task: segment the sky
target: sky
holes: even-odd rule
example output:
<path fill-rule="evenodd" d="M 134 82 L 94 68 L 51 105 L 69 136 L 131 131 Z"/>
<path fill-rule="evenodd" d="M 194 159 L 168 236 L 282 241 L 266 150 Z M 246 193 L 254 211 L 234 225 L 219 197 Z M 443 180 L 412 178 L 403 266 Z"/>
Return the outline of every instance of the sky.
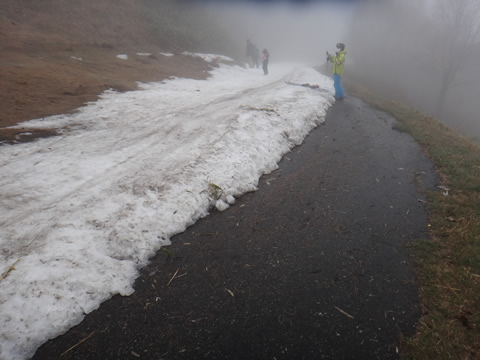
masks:
<path fill-rule="evenodd" d="M 13 360 L 30 358 L 40 345 L 82 321 L 83 317 L 115 294 L 130 296 L 139 271 L 160 248 L 169 244 L 171 237 L 207 215 L 212 208 L 225 212 L 242 193 L 256 190 L 260 175 L 275 171 L 282 156 L 301 143 L 309 132 L 324 121 L 327 109 L 334 103 L 332 80 L 306 65 L 272 62 L 268 77 L 261 70 L 223 65 L 213 70 L 208 80 L 174 78 L 158 83 L 140 84 L 139 90 L 122 93 L 107 91 L 97 101 L 80 108 L 78 112 L 32 120 L 18 125 L 36 128 L 63 128 L 61 136 L 41 139 L 34 142 L 0 146 L 0 165 L 2 173 L 0 180 L 0 271 L 4 276 L 0 281 L 0 358 Z M 211 61 L 214 55 L 190 54 Z M 123 59 L 130 62 L 128 54 L 119 54 Z M 319 85 L 316 89 L 301 84 Z"/>

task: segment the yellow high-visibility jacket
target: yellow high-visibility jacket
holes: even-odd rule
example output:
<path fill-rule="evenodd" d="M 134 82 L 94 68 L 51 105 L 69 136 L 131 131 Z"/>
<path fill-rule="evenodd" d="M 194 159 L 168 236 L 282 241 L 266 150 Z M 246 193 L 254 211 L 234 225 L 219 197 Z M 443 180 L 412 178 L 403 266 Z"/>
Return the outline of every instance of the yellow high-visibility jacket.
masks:
<path fill-rule="evenodd" d="M 332 56 L 331 55 L 330 60 L 334 65 L 332 70 L 332 74 L 342 75 L 344 70 L 345 60 L 346 51 L 344 50 L 343 50 L 339 52 L 338 51 L 337 56 Z"/>

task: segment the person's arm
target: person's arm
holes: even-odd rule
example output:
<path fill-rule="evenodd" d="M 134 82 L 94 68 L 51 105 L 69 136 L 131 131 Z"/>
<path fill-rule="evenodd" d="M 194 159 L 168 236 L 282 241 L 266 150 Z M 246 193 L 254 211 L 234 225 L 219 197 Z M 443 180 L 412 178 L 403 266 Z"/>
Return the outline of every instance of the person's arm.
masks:
<path fill-rule="evenodd" d="M 340 53 L 339 55 L 335 57 L 335 61 L 337 65 L 342 65 L 345 61 L 345 55 L 344 53 Z"/>

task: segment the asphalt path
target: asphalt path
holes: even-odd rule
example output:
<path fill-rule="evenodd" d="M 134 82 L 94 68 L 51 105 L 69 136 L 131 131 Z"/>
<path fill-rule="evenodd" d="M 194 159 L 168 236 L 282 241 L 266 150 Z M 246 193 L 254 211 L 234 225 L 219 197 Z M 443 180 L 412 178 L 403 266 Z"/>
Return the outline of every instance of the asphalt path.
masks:
<path fill-rule="evenodd" d="M 116 296 L 85 317 L 84 321 L 63 335 L 43 345 L 32 359 L 369 359 L 398 359 L 400 338 L 413 334 L 420 314 L 418 289 L 408 245 L 415 240 L 428 237 L 428 216 L 422 191 L 435 189 L 437 180 L 433 166 L 416 143 L 406 134 L 393 129 L 394 119 L 352 96 L 330 107 L 324 124 L 312 131 L 303 144 L 284 156 L 278 170 L 262 177 L 256 192 L 245 194 L 226 212 L 214 212 L 172 239 L 171 254 L 161 251 L 143 271 L 135 286 L 136 292 L 128 297 Z"/>

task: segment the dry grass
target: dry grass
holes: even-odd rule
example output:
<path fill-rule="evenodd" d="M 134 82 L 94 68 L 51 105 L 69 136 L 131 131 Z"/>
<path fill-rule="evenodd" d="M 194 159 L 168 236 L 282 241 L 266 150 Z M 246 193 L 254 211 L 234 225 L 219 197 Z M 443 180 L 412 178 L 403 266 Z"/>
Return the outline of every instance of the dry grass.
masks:
<path fill-rule="evenodd" d="M 62 0 L 29 1 L 25 0 L 3 0 L 0 12 L 0 110 L 0 144 L 30 141 L 38 137 L 55 135 L 53 128 L 51 132 L 24 128 L 19 132 L 5 128 L 27 120 L 58 114 L 69 113 L 91 101 L 95 101 L 102 92 L 108 89 L 123 91 L 136 89 L 138 81 L 142 82 L 159 81 L 173 76 L 193 78 L 205 78 L 210 67 L 200 59 L 180 55 L 185 50 L 191 51 L 198 47 L 208 49 L 208 42 L 219 44 L 219 39 L 213 36 L 214 25 L 204 20 L 203 15 L 185 6 L 178 6 L 177 0 L 125 0 L 120 3 L 115 0 L 88 0 L 77 2 Z M 128 54 L 128 62 L 117 58 L 117 54 Z M 166 52 L 176 53 L 175 57 L 161 56 Z M 136 52 L 152 54 L 149 56 L 139 56 Z M 191 19 L 195 13 L 195 22 Z"/>

